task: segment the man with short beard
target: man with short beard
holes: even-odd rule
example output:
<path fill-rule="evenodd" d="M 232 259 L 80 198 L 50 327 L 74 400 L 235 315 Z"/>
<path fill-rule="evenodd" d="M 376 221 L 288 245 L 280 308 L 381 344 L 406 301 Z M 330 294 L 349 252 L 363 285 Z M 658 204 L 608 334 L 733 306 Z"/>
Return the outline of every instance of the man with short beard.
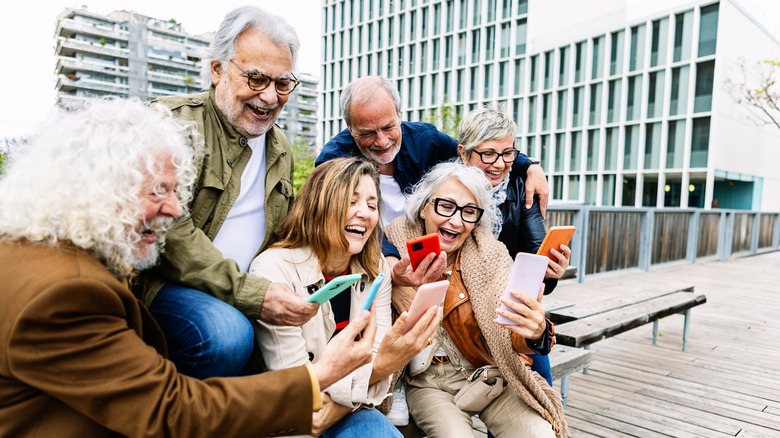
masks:
<path fill-rule="evenodd" d="M 145 302 L 163 329 L 171 349 L 171 358 L 183 373 L 200 378 L 246 374 L 254 343 L 251 321 L 259 319 L 272 324 L 301 326 L 315 314 L 319 306 L 304 301 L 287 286 L 247 274 L 247 270 L 254 257 L 276 240 L 275 231 L 293 203 L 293 160 L 291 148 L 284 133 L 275 122 L 298 82 L 294 75 L 299 42 L 295 32 L 283 19 L 249 5 L 231 11 L 223 21 L 203 60 L 202 83 L 210 85 L 207 92 L 192 95 L 161 98 L 154 101 L 171 109 L 178 118 L 194 122 L 205 141 L 206 155 L 199 165 L 196 192 L 190 206 L 191 216 L 180 221 L 171 229 L 160 265 L 149 272 L 137 287 L 145 292 Z"/>
<path fill-rule="evenodd" d="M 0 182 L 0 277 L 3 281 L 0 310 L 0 437 L 107 437 L 112 436 L 237 437 L 311 433 L 314 411 L 323 407 L 319 392 L 371 360 L 376 321 L 368 311 L 360 313 L 328 346 L 323 358 L 314 365 L 237 378 L 200 380 L 182 375 L 167 359 L 164 335 L 140 300 L 126 286 L 137 270 L 155 264 L 166 229 L 184 212 L 196 175 L 194 164 L 201 148 L 186 144 L 191 130 L 162 107 L 150 108 L 140 102 L 114 99 L 96 102 L 86 110 L 55 115 L 50 125 L 28 145 L 16 152 Z"/>

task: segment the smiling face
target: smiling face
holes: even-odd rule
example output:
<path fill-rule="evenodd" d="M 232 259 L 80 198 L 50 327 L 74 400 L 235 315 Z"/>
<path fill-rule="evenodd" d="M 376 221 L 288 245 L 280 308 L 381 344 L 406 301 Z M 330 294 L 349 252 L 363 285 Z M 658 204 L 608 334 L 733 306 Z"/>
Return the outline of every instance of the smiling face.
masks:
<path fill-rule="evenodd" d="M 366 243 L 371 236 L 377 225 L 379 217 L 378 204 L 378 196 L 376 186 L 374 180 L 368 175 L 364 175 L 360 177 L 358 185 L 353 193 L 347 213 L 344 230 L 348 244 L 348 253 L 350 256 L 358 254 L 362 251 Z"/>
<path fill-rule="evenodd" d="M 381 165 L 389 164 L 394 160 L 401 146 L 401 121 L 392 99 L 383 88 L 377 88 L 376 97 L 366 102 L 353 102 L 350 106 L 351 123 L 348 128 L 361 153 L 368 159 Z"/>
<path fill-rule="evenodd" d="M 447 253 L 448 259 L 454 255 L 474 228 L 475 224 L 462 221 L 461 211 L 457 211 L 450 217 L 445 217 L 436 213 L 432 201 L 437 198 L 448 200 L 462 207 L 468 205 L 478 207 L 476 199 L 472 193 L 457 179 L 452 178 L 439 186 L 433 193 L 420 214 L 424 222 L 425 234 L 436 233 L 439 237 L 441 250 Z"/>
<path fill-rule="evenodd" d="M 266 35 L 254 29 L 250 29 L 243 32 L 236 41 L 236 52 L 232 61 L 223 65 L 216 61 L 212 63 L 211 74 L 215 89 L 216 105 L 236 130 L 242 135 L 252 138 L 261 136 L 271 128 L 277 119 L 290 95 L 280 95 L 276 92 L 275 83 L 271 83 L 267 88 L 261 91 L 255 91 L 249 88 L 246 75 L 237 66 L 249 73 L 262 73 L 272 78 L 292 77 L 292 58 L 289 48 L 282 47 L 270 41 Z"/>
<path fill-rule="evenodd" d="M 514 148 L 514 142 L 512 137 L 507 137 L 503 139 L 486 141 L 473 148 L 470 156 L 466 159 L 466 152 L 462 145 L 459 145 L 459 153 L 463 162 L 466 164 L 480 168 L 494 188 L 505 179 L 511 168 L 512 163 L 507 163 L 499 156 L 495 163 L 490 164 L 486 164 L 482 162 L 480 155 L 474 152 L 486 152 L 490 151 L 501 154 Z"/>

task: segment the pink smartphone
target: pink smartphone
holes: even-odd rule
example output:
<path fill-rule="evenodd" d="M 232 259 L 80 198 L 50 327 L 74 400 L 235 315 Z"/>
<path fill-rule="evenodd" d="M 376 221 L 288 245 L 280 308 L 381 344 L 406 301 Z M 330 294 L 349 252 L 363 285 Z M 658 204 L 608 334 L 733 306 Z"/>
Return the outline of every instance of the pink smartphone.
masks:
<path fill-rule="evenodd" d="M 533 299 L 539 300 L 540 290 L 549 261 L 548 257 L 521 252 L 516 255 L 515 260 L 509 280 L 504 295 L 517 302 L 521 302 L 512 296 L 509 291 L 512 289 L 516 290 Z M 498 322 L 502 324 L 513 325 L 517 325 L 516 323 L 498 314 Z M 502 303 L 500 307 L 513 313 L 517 313 Z"/>
<path fill-rule="evenodd" d="M 431 306 L 441 304 L 444 299 L 447 290 L 449 286 L 449 279 L 425 284 L 420 286 L 409 310 L 409 318 L 406 326 L 402 334 L 407 333 L 417 322 L 421 317 Z"/>

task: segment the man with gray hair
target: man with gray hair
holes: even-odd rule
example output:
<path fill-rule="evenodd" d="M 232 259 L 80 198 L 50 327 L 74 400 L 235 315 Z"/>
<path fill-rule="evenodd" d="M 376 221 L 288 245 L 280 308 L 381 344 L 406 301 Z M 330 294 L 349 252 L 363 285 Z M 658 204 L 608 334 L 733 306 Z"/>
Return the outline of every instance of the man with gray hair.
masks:
<path fill-rule="evenodd" d="M 287 286 L 247 274 L 247 270 L 254 257 L 274 242 L 277 227 L 293 203 L 293 160 L 291 148 L 285 134 L 275 123 L 298 82 L 294 75 L 299 43 L 296 33 L 282 18 L 267 13 L 253 6 L 246 6 L 234 10 L 226 15 L 203 60 L 202 77 L 209 91 L 198 94 L 157 99 L 154 103 L 169 107 L 178 118 L 194 122 L 205 141 L 206 154 L 199 166 L 194 198 L 189 206 L 192 215 L 176 223 L 169 233 L 166 250 L 159 266 L 152 269 L 139 285 L 145 293 L 145 302 L 165 332 L 171 350 L 171 358 L 183 373 L 200 378 L 244 374 L 255 344 L 251 320 L 259 319 L 272 324 L 300 326 L 317 313 L 318 305 L 304 301 Z"/>
<path fill-rule="evenodd" d="M 197 175 L 193 163 L 200 158 L 199 147 L 187 144 L 190 128 L 161 107 L 149 108 L 139 101 L 109 100 L 96 102 L 86 110 L 57 115 L 33 142 L 15 153 L 9 167 L 0 180 L 0 277 L 3 281 L 0 310 L 0 437 L 105 437 L 114 436 L 237 437 L 311 433 L 316 411 L 324 405 L 319 392 L 371 360 L 376 321 L 367 310 L 361 313 L 329 343 L 322 359 L 313 365 L 236 378 L 216 378 L 203 381 L 182 375 L 167 359 L 164 335 L 138 297 L 126 286 L 137 270 L 155 265 L 165 232 L 184 211 Z"/>

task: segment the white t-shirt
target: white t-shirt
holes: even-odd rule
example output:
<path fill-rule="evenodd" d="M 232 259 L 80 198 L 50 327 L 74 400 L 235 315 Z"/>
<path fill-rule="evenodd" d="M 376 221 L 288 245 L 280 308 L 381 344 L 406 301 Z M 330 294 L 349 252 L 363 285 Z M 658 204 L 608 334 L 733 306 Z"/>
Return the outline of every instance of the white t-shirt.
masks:
<path fill-rule="evenodd" d="M 214 246 L 222 252 L 224 258 L 235 260 L 238 264 L 241 272 L 246 272 L 264 239 L 266 227 L 264 211 L 265 184 L 266 168 L 265 164 L 266 138 L 265 134 L 259 137 L 248 139 L 248 144 L 252 151 L 251 156 L 242 174 L 240 191 L 238 196 L 213 242 Z"/>
<path fill-rule="evenodd" d="M 402 192 L 400 187 L 392 175 L 380 175 L 380 191 L 383 205 L 381 213 L 384 227 L 395 219 L 405 214 L 405 197 Z"/>

